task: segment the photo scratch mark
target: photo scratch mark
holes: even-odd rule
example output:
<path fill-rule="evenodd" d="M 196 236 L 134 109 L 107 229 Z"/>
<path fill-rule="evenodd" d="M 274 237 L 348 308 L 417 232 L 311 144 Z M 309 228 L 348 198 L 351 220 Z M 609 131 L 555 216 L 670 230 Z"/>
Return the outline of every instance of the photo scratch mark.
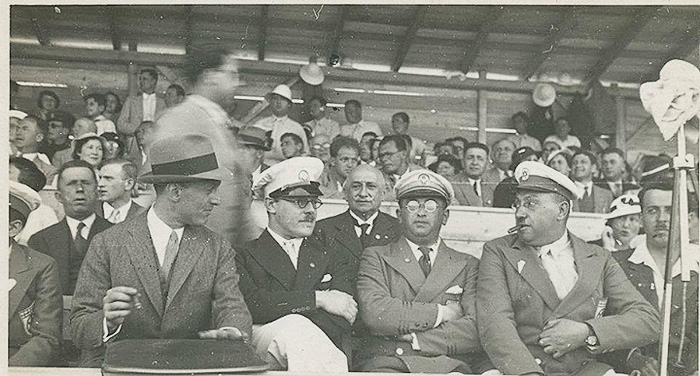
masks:
<path fill-rule="evenodd" d="M 320 16 L 322 9 L 323 11 L 324 5 L 321 5 L 321 6 L 318 11 L 318 12 L 314 9 L 316 8 L 312 8 L 312 10 L 314 14 L 315 19 L 317 20 L 321 17 Z"/>

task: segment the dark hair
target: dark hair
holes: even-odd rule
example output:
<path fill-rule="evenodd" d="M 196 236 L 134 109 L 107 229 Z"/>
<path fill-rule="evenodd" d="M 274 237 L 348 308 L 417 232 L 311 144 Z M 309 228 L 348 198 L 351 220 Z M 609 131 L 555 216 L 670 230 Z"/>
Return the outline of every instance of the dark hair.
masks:
<path fill-rule="evenodd" d="M 435 155 L 438 155 L 439 153 L 439 149 L 444 146 L 448 146 L 453 149 L 451 153 L 454 152 L 454 146 L 449 142 L 445 141 L 443 142 L 438 142 L 434 144 L 433 151 Z"/>
<path fill-rule="evenodd" d="M 138 169 L 134 163 L 126 159 L 118 158 L 113 159 L 108 161 L 104 163 L 102 167 L 109 165 L 120 165 L 122 169 L 122 173 L 128 178 L 136 180 L 138 176 Z"/>
<path fill-rule="evenodd" d="M 437 173 L 437 168 L 441 162 L 446 162 L 450 164 L 454 169 L 456 174 L 462 171 L 462 167 L 461 163 L 458 158 L 451 154 L 443 154 L 438 156 L 438 159 L 429 166 L 430 170 Z"/>
<path fill-rule="evenodd" d="M 124 142 L 117 133 L 111 132 L 106 132 L 101 135 L 105 142 L 116 142 L 119 148 L 119 152 L 118 154 L 113 160 L 120 158 L 124 155 L 125 151 L 125 146 Z"/>
<path fill-rule="evenodd" d="M 401 135 L 397 135 L 393 134 L 395 135 L 389 135 L 384 137 L 381 141 L 379 146 L 380 148 L 384 145 L 388 144 L 390 142 L 394 142 L 395 145 L 397 149 L 397 151 L 406 151 L 407 149 L 407 144 L 405 138 Z"/>
<path fill-rule="evenodd" d="M 409 124 L 409 117 L 407 113 L 403 112 L 399 112 L 392 115 L 392 119 L 395 117 L 402 119 L 406 124 Z"/>
<path fill-rule="evenodd" d="M 511 163 L 509 167 L 510 171 L 514 171 L 517 166 L 522 163 L 524 159 L 534 155 L 539 157 L 539 153 L 530 147 L 524 146 L 514 150 L 511 157 Z M 569 166 L 570 168 L 570 163 Z"/>
<path fill-rule="evenodd" d="M 288 132 L 289 133 L 284 133 L 280 138 L 280 143 L 284 138 L 291 137 L 296 145 L 303 145 L 303 141 L 301 137 L 298 135 L 294 133 Z"/>
<path fill-rule="evenodd" d="M 9 165 L 12 165 L 19 170 L 18 182 L 28 186 L 37 192 L 43 189 L 46 184 L 46 177 L 33 162 L 22 157 L 10 157 L 9 161 Z"/>
<path fill-rule="evenodd" d="M 588 151 L 584 150 L 580 150 L 576 152 L 575 152 L 572 157 L 572 161 L 576 156 L 580 155 L 584 155 L 588 157 L 592 165 L 594 165 L 598 166 L 598 164 L 596 156 L 592 153 Z"/>
<path fill-rule="evenodd" d="M 511 119 L 514 120 L 517 118 L 522 118 L 529 126 L 530 120 L 530 119 L 528 115 L 524 112 L 522 111 L 520 111 L 512 115 Z"/>
<path fill-rule="evenodd" d="M 673 191 L 673 180 L 663 179 L 665 180 L 660 180 L 652 182 L 644 186 L 638 193 L 638 197 L 640 201 L 640 205 L 644 208 L 644 196 L 648 191 L 652 190 Z M 689 202 L 690 204 L 690 199 Z"/>
<path fill-rule="evenodd" d="M 93 166 L 87 162 L 79 159 L 74 159 L 63 164 L 59 169 L 57 173 L 57 186 L 59 186 L 62 179 L 62 175 L 64 171 L 70 168 L 85 168 L 89 169 L 94 180 L 97 184 L 97 179 L 94 172 Z"/>
<path fill-rule="evenodd" d="M 455 141 L 460 141 L 465 145 L 469 144 L 469 140 L 467 138 L 460 136 L 455 136 L 457 137 L 448 138 L 444 141 L 450 143 L 451 143 Z"/>
<path fill-rule="evenodd" d="M 175 90 L 178 96 L 183 96 L 183 98 L 186 94 L 185 90 L 184 89 L 181 85 L 177 84 L 172 84 L 166 89 L 171 89 L 171 88 Z"/>
<path fill-rule="evenodd" d="M 350 105 L 354 105 L 360 108 L 362 108 L 362 107 L 361 103 L 358 100 L 352 99 L 348 100 L 347 100 L 344 104 L 346 107 Z"/>
<path fill-rule="evenodd" d="M 190 52 L 187 56 L 184 65 L 185 76 L 190 83 L 195 84 L 205 70 L 218 68 L 224 64 L 225 58 L 229 55 L 229 51 L 221 45 L 215 44 L 206 44 L 192 47 Z"/>
<path fill-rule="evenodd" d="M 484 150 L 488 156 L 490 151 L 489 150 L 488 146 L 482 143 L 478 142 L 472 142 L 465 145 L 464 150 L 465 152 L 470 149 L 476 148 Z"/>
<path fill-rule="evenodd" d="M 624 153 L 621 149 L 613 147 L 608 147 L 600 152 L 601 157 L 605 155 L 614 154 L 616 154 L 620 156 L 623 160 L 624 162 L 625 158 Z"/>
<path fill-rule="evenodd" d="M 158 80 L 158 74 L 156 70 L 156 69 L 148 67 L 146 68 L 142 68 L 139 73 L 139 75 L 146 73 L 150 75 L 153 79 Z"/>
<path fill-rule="evenodd" d="M 48 126 L 47 122 L 36 116 L 33 115 L 29 115 L 20 121 L 33 121 L 36 125 L 39 131 L 42 135 L 46 136 L 46 135 L 48 131 Z"/>
<path fill-rule="evenodd" d="M 114 96 L 117 100 L 117 107 L 115 111 L 118 112 L 120 112 L 122 107 L 122 105 L 120 97 L 115 93 L 111 91 L 107 91 L 109 92 L 105 93 L 105 98 L 106 98 L 110 95 Z"/>
<path fill-rule="evenodd" d="M 106 150 L 106 147 L 104 139 L 105 138 L 95 135 L 92 136 L 89 136 L 84 138 L 75 140 L 74 143 L 74 147 L 73 151 L 72 156 L 74 160 L 80 160 L 80 153 L 83 146 L 89 141 L 94 140 L 98 140 L 102 146 L 103 150 L 103 162 Z"/>
<path fill-rule="evenodd" d="M 103 95 L 99 93 L 93 93 L 84 97 L 84 101 L 87 103 L 88 100 L 92 98 L 98 105 L 99 106 L 106 106 L 106 97 Z"/>
<path fill-rule="evenodd" d="M 63 127 L 70 129 L 75 121 L 75 117 L 71 114 L 67 112 L 58 110 L 48 112 L 46 123 L 48 129 L 48 123 L 53 122 L 51 121 L 56 121 L 61 123 Z"/>
<path fill-rule="evenodd" d="M 340 136 L 335 138 L 332 142 L 330 148 L 330 154 L 333 158 L 337 157 L 339 151 L 343 148 L 350 148 L 356 151 L 359 156 L 360 152 L 360 146 L 358 141 L 353 138 L 349 137 Z"/>
<path fill-rule="evenodd" d="M 42 108 L 41 103 L 43 96 L 49 96 L 55 99 L 56 103 L 56 109 L 59 108 L 60 104 L 60 99 L 56 93 L 50 90 L 42 90 L 38 95 L 37 103 L 37 107 Z"/>
<path fill-rule="evenodd" d="M 568 167 L 572 169 L 573 160 L 572 156 L 569 153 L 565 152 L 561 152 L 556 155 L 556 156 L 560 156 L 561 155 L 566 161 Z M 551 153 L 549 157 L 549 161 L 545 161 L 546 165 L 550 167 L 552 167 L 548 164 L 553 160 L 552 154 Z"/>
<path fill-rule="evenodd" d="M 378 135 L 374 132 L 368 131 L 370 132 L 366 132 L 362 134 L 361 139 L 365 137 L 366 136 L 370 136 L 374 138 L 378 137 L 376 136 Z"/>
<path fill-rule="evenodd" d="M 321 105 L 322 106 L 326 106 L 327 102 L 323 97 L 317 96 L 313 96 L 313 97 L 309 99 L 308 103 L 310 103 L 315 100 L 318 101 Z"/>

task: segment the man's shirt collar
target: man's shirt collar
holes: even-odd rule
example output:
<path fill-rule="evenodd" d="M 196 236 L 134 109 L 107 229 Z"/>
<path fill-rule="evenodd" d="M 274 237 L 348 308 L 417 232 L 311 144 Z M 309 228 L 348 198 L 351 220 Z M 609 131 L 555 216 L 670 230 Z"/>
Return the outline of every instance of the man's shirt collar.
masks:
<path fill-rule="evenodd" d="M 74 218 L 67 216 L 65 217 L 73 238 L 75 238 L 77 234 L 77 229 L 80 222 L 85 224 L 85 232 L 86 230 L 88 235 L 96 218 L 96 214 L 92 213 L 91 215 L 86 218 L 82 220 L 78 220 Z M 87 236 L 84 237 L 87 238 Z"/>
<path fill-rule="evenodd" d="M 364 220 L 357 215 L 351 210 L 349 210 L 349 212 L 352 218 L 354 218 L 357 223 L 358 226 L 362 224 L 368 224 L 371 226 L 373 226 L 375 219 L 378 217 L 379 211 L 377 211 L 366 220 Z"/>
<path fill-rule="evenodd" d="M 430 248 L 432 250 L 429 252 L 431 265 L 434 265 L 438 250 L 441 243 L 441 239 L 439 236 L 435 243 L 426 247 Z M 420 246 L 414 243 L 407 238 L 405 238 L 416 260 L 420 260 L 423 254 L 419 249 Z"/>

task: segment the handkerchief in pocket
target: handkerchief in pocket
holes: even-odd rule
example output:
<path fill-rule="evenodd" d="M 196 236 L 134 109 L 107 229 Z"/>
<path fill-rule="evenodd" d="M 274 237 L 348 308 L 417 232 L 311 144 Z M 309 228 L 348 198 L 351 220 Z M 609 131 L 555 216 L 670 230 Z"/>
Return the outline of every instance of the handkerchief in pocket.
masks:
<path fill-rule="evenodd" d="M 461 286 L 457 285 L 455 285 L 446 290 L 445 293 L 459 295 L 463 293 L 463 289 Z"/>
<path fill-rule="evenodd" d="M 12 291 L 10 290 L 15 286 L 17 282 L 14 278 L 10 278 L 9 280 L 8 287 L 8 291 Z"/>

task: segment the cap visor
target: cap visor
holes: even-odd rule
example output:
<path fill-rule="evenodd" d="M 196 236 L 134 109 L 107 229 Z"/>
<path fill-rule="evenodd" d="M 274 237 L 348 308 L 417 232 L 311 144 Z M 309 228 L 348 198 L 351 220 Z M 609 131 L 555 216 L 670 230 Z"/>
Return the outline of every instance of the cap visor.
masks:
<path fill-rule="evenodd" d="M 434 189 L 430 189 L 423 187 L 420 188 L 409 190 L 401 194 L 397 199 L 411 198 L 434 197 L 443 198 L 441 199 L 449 200 L 445 193 L 439 190 Z"/>

